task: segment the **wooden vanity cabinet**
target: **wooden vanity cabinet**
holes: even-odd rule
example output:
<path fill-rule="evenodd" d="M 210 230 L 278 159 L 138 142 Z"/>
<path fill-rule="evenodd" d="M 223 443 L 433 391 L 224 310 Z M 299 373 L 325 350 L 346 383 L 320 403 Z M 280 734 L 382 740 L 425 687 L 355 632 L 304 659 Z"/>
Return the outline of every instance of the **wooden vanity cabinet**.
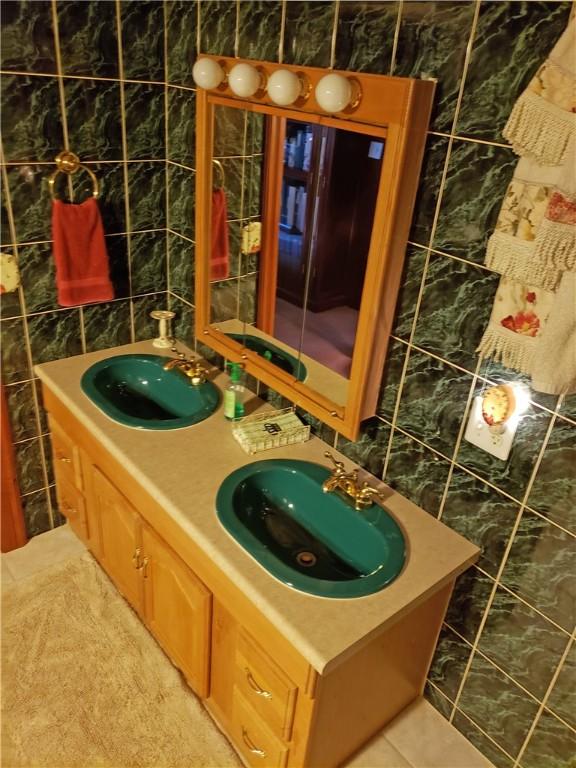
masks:
<path fill-rule="evenodd" d="M 427 673 L 453 584 L 452 580 L 422 597 L 384 629 L 364 638 L 320 674 L 270 619 L 260 610 L 164 508 L 138 482 L 123 462 L 110 452 L 46 387 L 44 401 L 50 414 L 55 457 L 58 495 L 63 511 L 73 502 L 79 510 L 77 517 L 69 513 L 70 522 L 139 615 L 231 741 L 247 765 L 275 768 L 334 768 L 346 760 L 423 691 Z"/>

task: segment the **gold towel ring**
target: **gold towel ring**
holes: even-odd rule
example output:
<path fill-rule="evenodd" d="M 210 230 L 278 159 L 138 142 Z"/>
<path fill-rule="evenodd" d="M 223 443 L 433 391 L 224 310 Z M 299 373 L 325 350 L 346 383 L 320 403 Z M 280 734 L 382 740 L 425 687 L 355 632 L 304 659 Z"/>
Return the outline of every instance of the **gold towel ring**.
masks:
<path fill-rule="evenodd" d="M 213 164 L 215 165 L 218 170 L 220 174 L 220 187 L 224 188 L 225 184 L 225 173 L 223 165 L 219 160 L 213 159 L 212 160 Z"/>
<path fill-rule="evenodd" d="M 81 163 L 77 155 L 70 151 L 62 151 L 55 159 L 57 170 L 48 178 L 48 183 L 52 199 L 56 199 L 54 188 L 55 180 L 59 173 L 63 173 L 71 175 L 81 168 L 87 172 L 91 179 L 93 187 L 92 195 L 95 199 L 99 197 L 99 186 L 98 181 L 94 173 L 86 166 Z"/>

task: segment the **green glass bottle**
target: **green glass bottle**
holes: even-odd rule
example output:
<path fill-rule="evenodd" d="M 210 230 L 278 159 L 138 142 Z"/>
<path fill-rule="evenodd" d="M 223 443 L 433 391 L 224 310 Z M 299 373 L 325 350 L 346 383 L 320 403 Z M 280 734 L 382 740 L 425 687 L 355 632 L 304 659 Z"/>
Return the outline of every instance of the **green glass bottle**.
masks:
<path fill-rule="evenodd" d="M 242 380 L 242 371 L 243 367 L 241 363 L 229 362 L 228 366 L 230 377 L 230 381 L 224 393 L 224 414 L 225 418 L 232 421 L 241 418 L 245 415 L 245 408 L 244 404 L 245 396 L 245 389 Z"/>

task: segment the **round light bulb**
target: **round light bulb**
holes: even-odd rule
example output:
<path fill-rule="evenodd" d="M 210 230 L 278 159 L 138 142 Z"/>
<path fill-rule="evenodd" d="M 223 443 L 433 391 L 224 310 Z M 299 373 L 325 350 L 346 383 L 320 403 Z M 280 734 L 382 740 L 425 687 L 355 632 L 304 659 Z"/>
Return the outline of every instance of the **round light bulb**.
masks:
<path fill-rule="evenodd" d="M 352 86 L 349 80 L 343 76 L 335 73 L 331 73 L 321 78 L 316 87 L 315 92 L 316 101 L 323 110 L 330 113 L 342 112 L 351 102 L 353 94 Z"/>
<path fill-rule="evenodd" d="M 261 80 L 261 76 L 257 69 L 251 65 L 246 63 L 238 63 L 230 71 L 228 78 L 228 83 L 232 91 L 238 96 L 245 98 L 249 98 L 255 94 L 260 88 L 262 84 Z"/>
<path fill-rule="evenodd" d="M 200 58 L 195 63 L 193 67 L 193 78 L 195 83 L 200 87 L 208 90 L 216 88 L 224 79 L 225 73 L 222 67 L 214 60 L 206 58 Z"/>
<path fill-rule="evenodd" d="M 300 78 L 293 72 L 283 69 L 276 70 L 269 78 L 267 85 L 267 92 L 271 100 L 276 104 L 280 106 L 285 106 L 293 104 L 300 96 L 302 92 L 302 84 Z"/>

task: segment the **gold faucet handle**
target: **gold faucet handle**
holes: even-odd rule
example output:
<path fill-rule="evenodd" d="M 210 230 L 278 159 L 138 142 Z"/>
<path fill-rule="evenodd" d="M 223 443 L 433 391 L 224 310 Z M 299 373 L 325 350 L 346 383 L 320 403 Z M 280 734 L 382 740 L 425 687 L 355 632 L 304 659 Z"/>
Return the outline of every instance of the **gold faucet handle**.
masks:
<path fill-rule="evenodd" d="M 197 386 L 205 382 L 207 377 L 207 371 L 202 365 L 199 361 L 194 361 L 185 371 L 186 374 L 190 379 L 193 386 Z"/>
<path fill-rule="evenodd" d="M 336 471 L 339 474 L 344 474 L 345 470 L 345 466 L 343 462 L 336 460 L 332 453 L 326 451 L 324 454 L 325 457 L 332 461 Z"/>
<path fill-rule="evenodd" d="M 372 504 L 375 498 L 384 499 L 383 494 L 377 489 L 371 486 L 365 481 L 359 490 L 356 496 L 356 508 L 359 509 L 364 508 Z"/>

